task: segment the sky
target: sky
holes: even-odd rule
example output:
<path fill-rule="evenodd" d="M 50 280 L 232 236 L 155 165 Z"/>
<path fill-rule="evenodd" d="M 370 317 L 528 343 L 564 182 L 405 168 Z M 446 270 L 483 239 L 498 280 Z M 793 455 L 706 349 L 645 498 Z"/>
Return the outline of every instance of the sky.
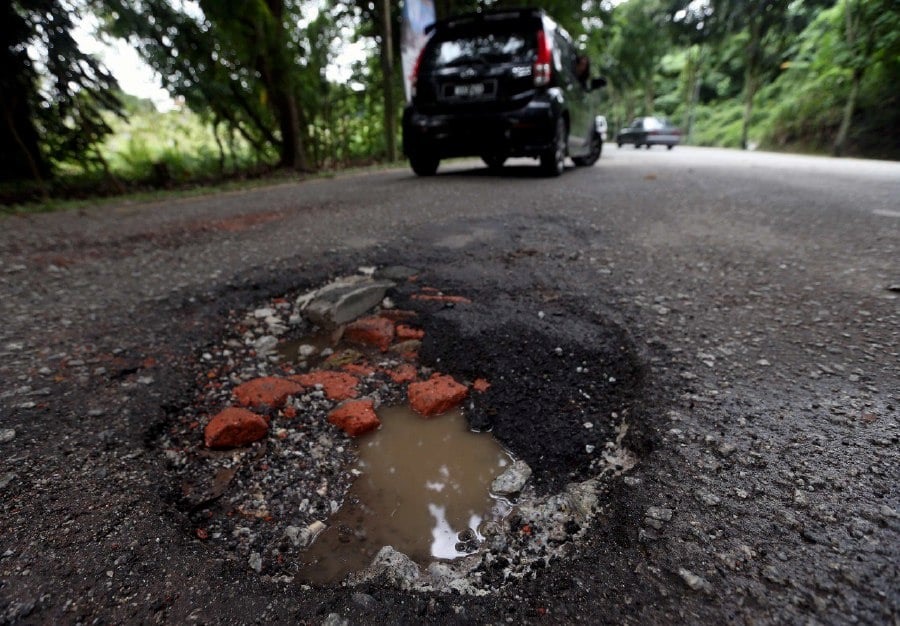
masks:
<path fill-rule="evenodd" d="M 83 52 L 99 57 L 107 69 L 114 75 L 123 91 L 129 94 L 153 101 L 158 109 L 163 111 L 175 108 L 175 102 L 162 87 L 160 78 L 140 57 L 134 47 L 122 39 L 102 40 L 95 35 L 97 20 L 92 16 L 85 16 L 76 25 L 72 35 Z"/>

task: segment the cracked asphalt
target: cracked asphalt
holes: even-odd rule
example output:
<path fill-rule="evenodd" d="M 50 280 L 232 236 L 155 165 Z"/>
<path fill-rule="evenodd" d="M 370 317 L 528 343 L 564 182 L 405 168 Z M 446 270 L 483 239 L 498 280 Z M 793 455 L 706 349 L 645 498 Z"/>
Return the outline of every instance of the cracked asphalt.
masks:
<path fill-rule="evenodd" d="M 405 168 L 154 203 L 108 205 L 78 212 L 0 218 L 0 623 L 369 623 L 741 623 L 900 624 L 900 424 L 900 164 L 679 147 L 670 151 L 607 147 L 596 167 L 568 170 L 560 179 L 541 179 L 530 161 L 513 161 L 498 177 L 473 161 L 443 165 L 436 178 L 418 179 Z M 221 340 L 229 315 L 371 265 L 418 267 L 433 285 L 466 295 L 478 306 L 434 313 L 456 334 L 430 336 L 423 356 L 452 370 L 482 369 L 506 378 L 505 405 L 508 412 L 535 409 L 530 421 L 498 422 L 496 435 L 542 470 L 539 486 L 587 478 L 583 434 L 566 427 L 573 418 L 527 396 L 554 392 L 532 376 L 544 361 L 517 377 L 523 354 L 581 343 L 597 377 L 614 364 L 617 347 L 628 355 L 628 389 L 577 407 L 612 429 L 624 416 L 637 466 L 603 486 L 598 513 L 585 537 L 542 570 L 484 597 L 405 592 L 378 581 L 355 587 L 312 588 L 256 574 L 214 545 L 200 541 L 172 493 L 164 456 L 154 443 L 195 393 L 200 353 Z M 534 328 L 540 311 L 554 330 L 500 337 L 497 319 L 509 320 L 508 328 Z M 581 378 L 559 374 L 560 397 Z M 594 388 L 613 386 L 609 373 Z"/>

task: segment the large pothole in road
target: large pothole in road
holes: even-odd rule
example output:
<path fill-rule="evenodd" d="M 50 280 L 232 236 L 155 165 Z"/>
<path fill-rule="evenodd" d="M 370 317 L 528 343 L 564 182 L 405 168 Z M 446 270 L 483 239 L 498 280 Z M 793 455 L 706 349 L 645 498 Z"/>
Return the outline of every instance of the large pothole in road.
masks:
<path fill-rule="evenodd" d="M 638 462 L 626 441 L 644 386 L 642 369 L 626 333 L 615 323 L 571 311 L 557 303 L 496 300 L 481 303 L 477 294 L 444 293 L 397 268 L 384 274 L 392 283 L 360 276 L 308 294 L 288 294 L 234 315 L 224 339 L 201 354 L 197 396 L 158 441 L 197 539 L 216 545 L 237 565 L 278 580 L 317 584 L 353 583 L 375 579 L 404 588 L 485 594 L 563 560 L 576 549 L 604 503 L 604 486 Z M 458 423 L 448 412 L 461 411 Z"/>

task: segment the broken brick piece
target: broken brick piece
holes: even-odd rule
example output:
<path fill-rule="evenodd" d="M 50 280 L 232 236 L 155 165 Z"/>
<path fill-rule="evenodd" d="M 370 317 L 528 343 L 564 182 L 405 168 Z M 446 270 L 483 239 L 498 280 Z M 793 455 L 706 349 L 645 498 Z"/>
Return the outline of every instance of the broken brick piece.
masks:
<path fill-rule="evenodd" d="M 344 339 L 351 342 L 378 347 L 382 352 L 387 351 L 393 340 L 395 333 L 395 326 L 393 321 L 380 316 L 373 316 L 360 319 L 347 325 L 344 331 Z"/>
<path fill-rule="evenodd" d="M 375 368 L 364 361 L 361 363 L 350 363 L 343 366 L 340 368 L 345 372 L 360 377 L 366 377 L 371 375 L 377 371 Z"/>
<path fill-rule="evenodd" d="M 489 389 L 491 385 L 487 380 L 482 378 L 477 378 L 472 384 L 472 388 L 476 391 L 483 393 Z"/>
<path fill-rule="evenodd" d="M 472 303 L 470 299 L 463 296 L 436 294 L 413 294 L 410 298 L 414 300 L 450 303 L 458 303 L 465 304 Z"/>
<path fill-rule="evenodd" d="M 266 436 L 269 427 L 268 422 L 264 417 L 245 409 L 232 407 L 223 410 L 211 419 L 204 430 L 205 446 L 218 449 L 241 447 L 261 439 Z"/>
<path fill-rule="evenodd" d="M 357 386 L 359 382 L 358 378 L 350 373 L 331 371 L 315 371 L 306 374 L 291 376 L 289 380 L 305 387 L 313 387 L 321 385 L 327 398 L 334 401 L 342 401 L 357 397 L 358 393 Z"/>
<path fill-rule="evenodd" d="M 410 364 L 403 364 L 393 369 L 384 370 L 385 372 L 395 384 L 404 384 L 413 382 L 417 380 L 418 375 L 416 367 Z"/>
<path fill-rule="evenodd" d="M 421 415 L 428 417 L 441 414 L 458 405 L 467 395 L 467 387 L 459 383 L 450 376 L 435 374 L 429 380 L 410 384 L 408 388 L 408 395 L 411 408 Z"/>
<path fill-rule="evenodd" d="M 300 391 L 302 387 L 295 382 L 282 378 L 270 376 L 255 379 L 242 384 L 235 388 L 233 392 L 235 398 L 241 406 L 256 408 L 266 407 L 275 409 L 280 408 L 285 404 L 287 397 Z"/>
<path fill-rule="evenodd" d="M 374 402 L 368 399 L 348 401 L 331 411 L 328 416 L 328 421 L 338 427 L 350 436 L 358 436 L 376 429 L 381 425 L 374 409 Z"/>
<path fill-rule="evenodd" d="M 425 334 L 424 330 L 414 328 L 411 326 L 404 324 L 398 324 L 396 327 L 396 336 L 398 340 L 421 340 Z"/>
<path fill-rule="evenodd" d="M 391 320 L 397 322 L 417 317 L 418 314 L 414 311 L 398 309 L 385 309 L 380 311 L 380 316 Z"/>

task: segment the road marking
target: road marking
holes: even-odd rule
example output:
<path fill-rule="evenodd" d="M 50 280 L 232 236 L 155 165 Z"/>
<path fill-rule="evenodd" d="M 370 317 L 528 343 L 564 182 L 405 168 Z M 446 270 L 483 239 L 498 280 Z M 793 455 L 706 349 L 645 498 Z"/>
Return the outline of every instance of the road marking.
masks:
<path fill-rule="evenodd" d="M 873 214 L 882 216 L 900 218 L 900 211 L 896 211 L 883 209 L 878 209 L 873 211 Z"/>

